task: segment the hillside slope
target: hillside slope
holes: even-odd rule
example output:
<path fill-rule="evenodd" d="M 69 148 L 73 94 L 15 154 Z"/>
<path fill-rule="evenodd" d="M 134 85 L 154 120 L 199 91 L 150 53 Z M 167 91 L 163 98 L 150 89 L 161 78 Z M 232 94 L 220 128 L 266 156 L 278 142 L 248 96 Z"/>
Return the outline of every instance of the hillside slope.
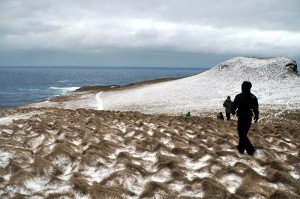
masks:
<path fill-rule="evenodd" d="M 222 103 L 228 95 L 233 97 L 240 92 L 241 83 L 246 80 L 251 81 L 253 85 L 252 92 L 257 96 L 261 106 L 269 108 L 298 109 L 300 106 L 300 79 L 297 73 L 297 64 L 292 60 L 284 57 L 266 58 L 265 59 L 255 58 L 237 57 L 221 63 L 206 72 L 193 76 L 177 80 L 166 82 L 156 84 L 128 90 L 103 92 L 100 96 L 105 110 L 132 110 L 147 113 L 162 113 L 177 114 L 189 111 L 196 112 L 222 110 Z"/>

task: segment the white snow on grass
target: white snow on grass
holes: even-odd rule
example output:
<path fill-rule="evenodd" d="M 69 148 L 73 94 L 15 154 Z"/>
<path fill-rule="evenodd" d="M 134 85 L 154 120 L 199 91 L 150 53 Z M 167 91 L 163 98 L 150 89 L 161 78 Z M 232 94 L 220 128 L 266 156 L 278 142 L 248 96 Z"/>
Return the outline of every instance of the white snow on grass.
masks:
<path fill-rule="evenodd" d="M 30 148 L 34 150 L 34 154 L 36 152 L 36 148 L 42 144 L 45 138 L 45 135 L 44 134 L 40 134 L 40 135 L 36 137 L 32 140 L 31 139 L 29 143 L 28 141 Z"/>
<path fill-rule="evenodd" d="M 263 176 L 264 176 L 268 175 L 266 173 L 266 166 L 260 166 L 257 162 L 253 160 L 248 160 L 242 159 L 239 161 L 249 166 L 259 174 Z"/>
<path fill-rule="evenodd" d="M 8 173 L 2 176 L 2 177 L 5 181 L 9 181 L 10 177 L 11 177 L 11 173 Z"/>
<path fill-rule="evenodd" d="M 13 132 L 13 130 L 9 129 L 3 129 L 3 133 L 4 132 L 11 135 Z"/>
<path fill-rule="evenodd" d="M 31 190 L 33 192 L 39 192 L 45 190 L 46 185 L 49 183 L 50 179 L 43 177 L 35 177 L 30 179 L 29 179 L 25 181 L 25 185 L 27 189 Z"/>
<path fill-rule="evenodd" d="M 83 141 L 79 138 L 75 138 L 77 139 L 73 139 L 69 140 L 69 142 L 77 146 L 79 146 L 82 142 Z"/>
<path fill-rule="evenodd" d="M 153 130 L 149 130 L 148 132 L 147 130 L 147 134 L 151 136 L 153 136 L 153 132 L 154 134 Z"/>
<path fill-rule="evenodd" d="M 239 161 L 239 159 L 233 156 L 221 156 L 220 158 L 222 159 L 226 166 L 227 165 L 234 166 L 235 163 Z"/>
<path fill-rule="evenodd" d="M 300 172 L 295 169 L 294 170 L 290 172 L 290 174 L 294 179 L 299 180 L 300 178 L 299 172 L 300 174 Z"/>
<path fill-rule="evenodd" d="M 211 174 L 207 172 L 195 172 L 194 175 L 200 178 L 211 177 L 212 174 Z"/>
<path fill-rule="evenodd" d="M 248 198 L 250 199 L 265 199 L 266 197 L 258 193 L 257 193 L 252 196 Z"/>
<path fill-rule="evenodd" d="M 176 155 L 163 149 L 161 150 L 160 151 L 160 152 L 162 155 L 175 157 Z"/>
<path fill-rule="evenodd" d="M 171 173 L 169 169 L 163 169 L 158 172 L 152 175 L 147 181 L 151 181 L 162 182 L 162 183 L 167 181 L 171 179 Z"/>
<path fill-rule="evenodd" d="M 259 159 L 261 159 L 265 158 L 265 154 L 262 150 L 258 149 L 257 149 L 255 153 L 255 157 Z"/>
<path fill-rule="evenodd" d="M 269 187 L 274 188 L 276 190 L 285 190 L 288 188 L 282 183 L 268 183 Z"/>
<path fill-rule="evenodd" d="M 127 132 L 126 131 L 126 125 L 122 122 L 117 124 L 116 123 L 117 128 L 123 133 Z"/>
<path fill-rule="evenodd" d="M 82 172 L 91 183 L 96 182 L 100 182 L 105 178 L 111 175 L 112 173 L 123 170 L 125 169 L 124 165 L 118 165 L 114 167 L 113 165 L 108 165 L 108 166 L 97 168 L 96 167 L 86 166 Z"/>
<path fill-rule="evenodd" d="M 78 192 L 77 191 L 74 195 L 74 198 L 77 199 L 91 199 L 92 198 L 89 194 L 85 195 Z"/>
<path fill-rule="evenodd" d="M 217 165 L 213 165 L 211 168 L 211 172 L 215 173 L 221 170 L 223 168 Z"/>
<path fill-rule="evenodd" d="M 192 134 L 186 133 L 186 135 L 189 139 L 190 138 L 194 139 L 196 136 L 196 134 Z"/>
<path fill-rule="evenodd" d="M 177 182 L 174 182 L 170 184 L 169 185 L 170 188 L 175 191 L 180 193 L 184 187 L 186 185 L 184 183 L 176 181 Z"/>
<path fill-rule="evenodd" d="M 73 172 L 72 170 L 73 168 L 73 164 L 70 158 L 65 156 L 59 156 L 59 157 L 54 159 L 52 162 L 52 163 L 62 169 L 63 174 L 58 177 L 62 180 L 66 180 L 65 181 L 69 180 Z"/>
<path fill-rule="evenodd" d="M 162 143 L 171 148 L 174 148 L 176 146 L 172 143 L 171 138 L 168 138 L 162 137 L 161 140 Z"/>
<path fill-rule="evenodd" d="M 184 158 L 185 160 L 185 162 L 180 166 L 183 166 L 189 169 L 190 170 L 196 170 L 201 168 L 209 164 L 208 163 L 207 161 L 212 157 L 210 155 L 206 155 L 196 161 L 191 160 L 193 159 L 188 158 Z"/>
<path fill-rule="evenodd" d="M 197 197 L 201 198 L 204 197 L 204 193 L 203 190 L 199 189 L 195 189 L 197 190 L 185 190 L 181 192 L 178 196 L 184 197 L 182 196 L 193 197 Z"/>
<path fill-rule="evenodd" d="M 235 193 L 236 190 L 240 185 L 242 181 L 242 178 L 239 176 L 232 174 L 228 175 L 227 175 L 219 179 L 217 179 L 221 184 L 225 186 L 230 193 Z"/>
<path fill-rule="evenodd" d="M 33 111 L 32 112 L 24 114 L 17 114 L 11 115 L 4 117 L 0 118 L 0 125 L 8 125 L 14 121 L 23 119 L 27 119 L 36 114 L 40 114 L 43 112 Z"/>
<path fill-rule="evenodd" d="M 129 197 L 132 198 L 138 198 L 139 194 L 140 196 L 142 192 L 145 185 L 148 181 L 143 178 L 143 177 L 140 173 L 136 172 L 136 173 L 130 176 L 126 175 L 126 174 L 120 178 L 115 181 L 110 181 L 106 184 L 110 186 L 115 186 L 116 184 L 120 186 L 120 185 L 136 194 L 137 196 L 135 197 Z M 129 198 L 125 196 L 125 194 L 123 194 L 124 198 Z"/>
<path fill-rule="evenodd" d="M 211 177 L 212 175 L 213 174 L 206 172 L 199 172 L 191 170 L 189 171 L 187 171 L 187 177 L 190 181 L 198 177 L 198 178 L 202 179 L 200 178 Z"/>
<path fill-rule="evenodd" d="M 116 159 L 116 158 L 119 154 L 119 153 L 123 152 L 127 152 L 131 154 L 134 154 L 136 149 L 135 150 L 135 146 L 130 146 L 130 145 L 123 148 L 120 148 L 116 149 L 114 153 L 110 154 L 108 157 L 111 159 Z"/>
<path fill-rule="evenodd" d="M 12 153 L 8 151 L 6 151 L 0 150 L 0 168 L 2 168 L 6 167 L 9 163 L 10 162 L 9 159 L 13 157 L 13 153 Z"/>
<path fill-rule="evenodd" d="M 132 137 L 135 133 L 135 131 L 132 131 L 128 133 L 124 136 L 127 137 Z"/>
<path fill-rule="evenodd" d="M 157 169 L 154 166 L 154 165 L 157 161 L 157 157 L 156 153 L 152 152 L 148 152 L 146 151 L 142 153 L 134 153 L 132 156 L 135 158 L 139 158 L 143 160 L 143 166 L 146 170 L 150 172 L 153 172 Z"/>

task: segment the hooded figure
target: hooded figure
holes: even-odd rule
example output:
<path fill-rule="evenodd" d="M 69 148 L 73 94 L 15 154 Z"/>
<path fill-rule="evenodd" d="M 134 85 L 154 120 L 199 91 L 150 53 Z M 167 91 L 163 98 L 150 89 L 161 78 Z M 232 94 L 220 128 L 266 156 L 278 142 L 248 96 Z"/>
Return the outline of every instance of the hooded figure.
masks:
<path fill-rule="evenodd" d="M 255 151 L 254 147 L 253 146 L 247 136 L 249 130 L 252 122 L 252 117 L 254 114 L 254 119 L 255 123 L 257 122 L 259 117 L 258 102 L 256 96 L 255 96 L 250 92 L 252 85 L 250 82 L 246 81 L 245 80 L 242 84 L 242 93 L 241 93 L 237 95 L 236 96 L 232 105 L 232 114 L 234 115 L 237 109 L 238 122 L 238 126 L 237 129 L 239 137 L 239 143 L 237 147 L 238 151 L 242 154 L 243 154 L 245 150 L 246 150 L 249 155 L 253 155 Z"/>
<path fill-rule="evenodd" d="M 225 101 L 224 100 L 223 107 L 225 107 L 226 116 L 227 120 L 230 120 L 231 111 L 232 103 L 230 96 L 229 95 Z"/>

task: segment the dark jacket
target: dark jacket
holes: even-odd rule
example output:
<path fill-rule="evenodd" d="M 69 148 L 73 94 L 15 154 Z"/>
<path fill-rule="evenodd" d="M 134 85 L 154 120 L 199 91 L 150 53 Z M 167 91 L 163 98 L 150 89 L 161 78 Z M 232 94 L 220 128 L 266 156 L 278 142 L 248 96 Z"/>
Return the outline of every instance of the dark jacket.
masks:
<path fill-rule="evenodd" d="M 231 113 L 232 105 L 232 101 L 227 99 L 226 99 L 223 104 L 223 108 L 224 106 L 225 108 L 226 113 Z"/>
<path fill-rule="evenodd" d="M 232 104 L 232 113 L 235 114 L 237 109 L 238 109 L 237 113 L 238 117 L 251 117 L 254 113 L 254 118 L 257 119 L 259 118 L 258 101 L 256 97 L 256 96 L 249 92 L 243 92 L 237 95 L 236 96 Z"/>

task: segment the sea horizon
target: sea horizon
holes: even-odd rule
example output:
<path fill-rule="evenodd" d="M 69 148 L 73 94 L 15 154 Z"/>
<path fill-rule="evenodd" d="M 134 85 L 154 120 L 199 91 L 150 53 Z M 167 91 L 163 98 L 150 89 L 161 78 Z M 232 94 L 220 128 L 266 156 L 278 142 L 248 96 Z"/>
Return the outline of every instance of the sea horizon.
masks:
<path fill-rule="evenodd" d="M 81 87 L 88 86 L 100 85 L 104 86 L 109 85 L 116 85 L 123 86 L 134 83 L 157 79 L 168 78 L 173 78 L 184 77 L 198 74 L 209 69 L 207 68 L 192 68 L 184 67 L 180 68 L 176 67 L 161 67 L 151 66 L 147 67 L 125 66 L 0 66 L 0 108 L 16 108 L 31 103 L 33 103 L 49 99 L 75 90 Z"/>

